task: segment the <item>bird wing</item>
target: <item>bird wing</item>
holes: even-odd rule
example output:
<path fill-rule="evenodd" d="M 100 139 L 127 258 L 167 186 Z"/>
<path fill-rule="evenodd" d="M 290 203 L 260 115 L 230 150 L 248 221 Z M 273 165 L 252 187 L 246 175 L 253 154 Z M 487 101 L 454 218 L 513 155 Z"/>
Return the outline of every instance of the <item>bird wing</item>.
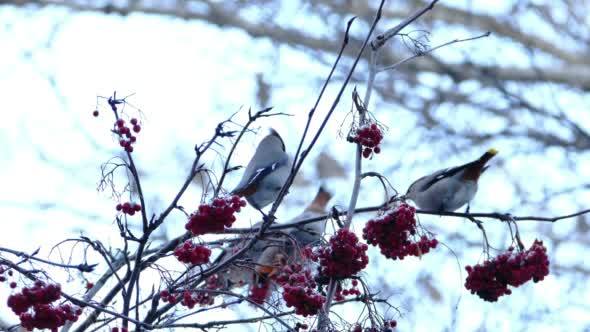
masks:
<path fill-rule="evenodd" d="M 408 189 L 408 193 L 413 192 L 421 192 L 429 188 L 434 183 L 439 180 L 436 180 L 439 176 L 448 170 L 448 168 L 440 170 L 439 170 L 429 175 L 423 176 L 414 181 L 409 187 Z"/>
<path fill-rule="evenodd" d="M 273 172 L 280 167 L 286 165 L 288 158 L 284 158 L 267 166 L 259 168 L 254 171 L 250 177 L 243 186 L 235 189 L 231 194 L 236 194 L 242 196 L 248 196 L 256 192 L 258 184 L 267 176 Z"/>
<path fill-rule="evenodd" d="M 421 191 L 425 191 L 426 190 L 436 183 L 443 179 L 451 177 L 455 175 L 464 169 L 472 163 L 468 163 L 466 164 L 441 170 L 435 173 L 431 179 L 425 183 L 424 184 L 420 189 Z"/>

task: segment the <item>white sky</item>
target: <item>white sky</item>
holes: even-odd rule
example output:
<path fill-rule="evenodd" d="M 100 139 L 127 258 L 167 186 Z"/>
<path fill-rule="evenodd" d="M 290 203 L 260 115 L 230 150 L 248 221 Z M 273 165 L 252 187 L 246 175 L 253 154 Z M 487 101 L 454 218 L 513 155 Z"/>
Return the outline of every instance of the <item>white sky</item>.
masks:
<path fill-rule="evenodd" d="M 22 9 L 0 6 L 0 88 L 2 92 L 0 131 L 0 210 L 3 216 L 0 246 L 30 251 L 42 246 L 44 256 L 59 240 L 83 234 L 117 245 L 117 231 L 113 221 L 114 203 L 109 194 L 95 191 L 100 176 L 99 165 L 120 150 L 108 131 L 113 121 L 104 105 L 98 118 L 92 117 L 97 95 L 108 96 L 116 89 L 119 96 L 135 93 L 130 102 L 141 109 L 145 121 L 133 154 L 141 170 L 145 175 L 143 185 L 148 197 L 148 208 L 156 214 L 171 199 L 183 180 L 193 155 L 193 147 L 211 135 L 215 125 L 237 110 L 256 106 L 254 75 L 260 72 L 274 85 L 272 103 L 278 111 L 294 114 L 289 120 L 276 118 L 258 123 L 262 127 L 273 127 L 281 132 L 290 151 L 294 151 L 309 108 L 313 105 L 321 79 L 329 69 L 304 53 L 272 44 L 267 40 L 254 40 L 238 30 L 219 29 L 200 22 L 141 15 L 123 17 L 81 13 L 72 14 L 60 8 Z M 574 331 L 590 324 L 587 300 L 590 296 L 587 280 L 577 280 L 575 275 L 552 275 L 540 284 L 523 286 L 495 304 L 486 303 L 468 293 L 462 285 L 466 274 L 448 250 L 442 247 L 419 260 L 410 258 L 400 263 L 379 258 L 377 250 L 371 249 L 371 260 L 375 264 L 365 272 L 375 289 L 381 288 L 404 314 L 398 321 L 401 331 L 422 331 L 443 330 L 472 331 L 479 328 L 496 331 L 527 330 L 548 331 L 565 330 Z M 514 210 L 514 187 L 507 183 L 503 171 L 491 169 L 482 179 L 480 192 L 473 203 L 472 211 L 509 211 L 516 214 L 535 214 L 535 209 Z M 427 160 L 437 153 L 425 147 L 401 157 L 395 154 L 396 141 L 413 121 L 411 116 L 394 109 L 375 113 L 390 126 L 386 152 L 366 163 L 366 170 L 379 170 L 385 164 L 404 158 Z M 456 219 L 423 218 L 424 225 L 440 235 L 458 255 L 462 266 L 475 263 L 481 256 L 481 250 L 467 249 L 464 240 L 453 240 L 453 233 L 461 233 L 469 241 L 481 241 L 475 226 Z M 338 137 L 339 126 L 351 104 L 346 97 L 309 160 L 324 150 L 350 167 L 353 148 Z M 510 169 L 528 174 L 533 182 L 562 183 L 572 178 L 561 174 L 554 164 L 542 162 L 548 156 L 539 156 L 531 170 L 531 159 L 504 161 Z M 404 174 L 386 174 L 402 192 L 416 176 L 478 156 L 468 153 L 405 169 Z M 584 247 L 572 243 L 549 249 L 551 257 L 563 264 L 583 264 Z M 279 216 L 287 220 L 315 193 L 315 184 L 307 188 L 294 188 Z M 247 162 L 259 137 L 249 136 L 233 159 L 235 164 Z M 422 285 L 416 281 L 419 276 L 427 276 L 443 295 L 439 303 L 428 297 Z M 507 236 L 505 226 L 491 221 L 488 231 L 494 244 L 502 247 Z M 572 212 L 577 202 L 559 200 L 541 210 L 558 214 Z M 165 230 L 171 238 L 183 232 L 184 217 L 173 213 Z M 331 184 L 337 191 L 335 202 L 343 206 L 347 205 L 351 182 Z M 382 195 L 366 185 L 360 199 L 359 206 L 378 204 Z M 537 229 L 549 226 L 531 222 L 520 225 L 526 244 L 535 238 Z M 200 195 L 193 187 L 180 203 L 189 209 L 196 208 Z M 256 221 L 256 214 L 249 210 L 235 226 L 245 226 Z M 574 227 L 573 222 L 563 222 L 551 230 L 565 234 Z M 465 45 L 464 50 L 486 53 L 484 42 Z M 580 176 L 590 176 L 587 158 L 580 161 Z M 433 35 L 433 45 L 452 38 L 447 34 Z M 240 176 L 239 171 L 226 181 L 226 188 L 232 188 Z M 80 282 L 63 280 L 68 289 L 79 290 Z M 501 54 L 514 59 L 515 50 L 507 46 Z M 477 119 L 467 116 L 461 120 L 467 126 L 477 124 Z M 354 228 L 358 232 L 367 216 L 358 216 Z M 303 172 L 312 179 L 315 175 L 311 162 Z M 224 310 L 217 313 L 225 319 L 239 313 Z M 0 307 L 0 315 L 14 321 L 13 314 Z M 501 159 L 503 148 L 513 152 L 514 145 L 499 146 Z M 8 295 L 6 287 L 0 287 L 0 300 Z M 354 315 L 358 308 L 350 306 L 345 315 Z M 328 92 L 326 102 L 337 88 L 335 83 Z M 529 326 L 527 315 L 535 318 Z M 128 116 L 136 115 L 130 107 Z M 327 109 L 321 107 L 318 117 Z"/>

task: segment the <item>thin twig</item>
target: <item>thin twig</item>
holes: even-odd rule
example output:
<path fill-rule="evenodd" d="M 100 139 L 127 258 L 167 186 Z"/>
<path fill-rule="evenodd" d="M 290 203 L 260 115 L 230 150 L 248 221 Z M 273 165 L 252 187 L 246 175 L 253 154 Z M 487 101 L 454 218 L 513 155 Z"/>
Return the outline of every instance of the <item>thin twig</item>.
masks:
<path fill-rule="evenodd" d="M 424 51 L 417 52 L 417 53 L 411 56 L 401 60 L 395 64 L 378 69 L 378 72 L 381 72 L 396 69 L 400 66 L 419 57 L 425 56 L 443 47 L 462 42 L 470 41 L 490 36 L 491 32 L 487 32 L 483 34 L 473 37 L 462 39 L 455 39 Z"/>

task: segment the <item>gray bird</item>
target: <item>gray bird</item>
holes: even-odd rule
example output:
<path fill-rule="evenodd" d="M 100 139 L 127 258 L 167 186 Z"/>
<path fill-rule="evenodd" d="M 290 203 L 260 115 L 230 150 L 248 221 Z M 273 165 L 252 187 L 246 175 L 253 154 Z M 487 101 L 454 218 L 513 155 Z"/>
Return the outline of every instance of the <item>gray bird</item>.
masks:
<path fill-rule="evenodd" d="M 259 144 L 253 156 L 248 164 L 238 185 L 231 193 L 240 196 L 245 197 L 249 204 L 259 210 L 268 205 L 274 202 L 287 179 L 290 172 L 290 160 L 285 150 L 285 146 L 283 140 L 275 130 L 271 129 L 270 134 L 263 138 Z"/>
<path fill-rule="evenodd" d="M 443 212 L 452 212 L 469 203 L 474 197 L 478 188 L 478 181 L 481 175 L 489 167 L 485 164 L 499 152 L 495 149 L 490 149 L 478 159 L 463 165 L 439 170 L 429 175 L 420 178 L 410 185 L 405 197 L 414 201 L 418 207 L 425 210 Z"/>
<path fill-rule="evenodd" d="M 224 287 L 229 288 L 250 284 L 267 276 L 275 274 L 282 263 L 294 259 L 295 255 L 295 248 L 301 248 L 308 245 L 312 245 L 321 241 L 326 225 L 326 220 L 322 220 L 286 230 L 285 235 L 269 234 L 259 240 L 240 258 L 241 264 L 234 264 L 220 274 Z M 325 214 L 327 205 L 332 196 L 329 192 L 322 188 L 320 188 L 314 199 L 301 214 L 294 218 L 288 223 L 295 223 L 299 221 L 320 216 Z M 229 252 L 239 249 L 239 246 L 250 240 L 245 236 L 242 241 L 227 250 Z M 258 222 L 252 227 L 259 227 L 263 222 Z"/>
<path fill-rule="evenodd" d="M 268 245 L 257 260 L 256 269 L 257 275 L 265 277 L 274 275 L 279 271 L 280 267 L 286 263 L 297 261 L 299 257 L 298 250 L 306 246 L 318 244 L 322 240 L 326 224 L 326 219 L 325 219 L 290 228 L 286 233 L 286 236 L 281 238 L 282 242 L 277 241 Z M 314 199 L 302 213 L 288 223 L 292 223 L 321 216 L 326 214 L 326 207 L 332 196 L 331 193 L 320 187 Z"/>

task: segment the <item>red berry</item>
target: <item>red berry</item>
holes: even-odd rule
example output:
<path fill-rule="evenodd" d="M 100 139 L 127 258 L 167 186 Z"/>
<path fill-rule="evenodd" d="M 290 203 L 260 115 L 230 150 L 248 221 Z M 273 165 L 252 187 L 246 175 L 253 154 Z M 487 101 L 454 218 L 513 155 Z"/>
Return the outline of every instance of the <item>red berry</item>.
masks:
<path fill-rule="evenodd" d="M 199 245 L 195 245 L 189 240 L 188 240 L 174 250 L 174 254 L 180 262 L 189 264 L 198 265 L 204 264 L 208 262 L 211 254 L 211 250 L 204 246 Z"/>
<path fill-rule="evenodd" d="M 430 239 L 425 236 L 416 239 L 417 230 L 415 216 L 415 209 L 407 204 L 403 204 L 393 210 L 390 210 L 380 217 L 370 220 L 366 224 L 363 230 L 363 237 L 371 245 L 378 246 L 385 257 L 393 259 L 402 259 L 408 255 L 419 256 L 427 253 L 432 249 L 436 247 L 439 242 L 434 239 Z"/>
<path fill-rule="evenodd" d="M 368 262 L 368 257 L 366 254 L 367 246 L 359 241 L 355 234 L 346 229 L 340 229 L 330 240 L 330 246 L 321 248 L 318 253 L 320 266 L 320 274 L 325 277 L 341 279 L 351 277 L 367 266 Z"/>
<path fill-rule="evenodd" d="M 13 289 L 17 287 L 17 286 L 16 282 L 12 282 L 8 285 L 11 286 L 9 287 Z"/>
<path fill-rule="evenodd" d="M 99 116 L 99 112 L 100 111 L 97 110 L 93 111 L 93 115 L 94 117 L 98 117 Z"/>
<path fill-rule="evenodd" d="M 220 232 L 230 227 L 236 219 L 234 213 L 239 212 L 241 207 L 246 203 L 238 197 L 237 201 L 234 197 L 226 197 L 224 198 L 217 198 L 213 200 L 212 204 L 203 204 L 199 206 L 198 210 L 189 216 L 189 220 L 185 226 L 186 229 L 191 231 L 193 235 L 202 235 L 207 233 Z"/>
<path fill-rule="evenodd" d="M 138 120 L 136 118 L 132 118 L 130 121 L 130 122 L 132 125 L 136 125 L 138 124 Z"/>
<path fill-rule="evenodd" d="M 549 274 L 549 261 L 546 254 L 546 250 L 541 241 L 535 240 L 532 246 L 527 250 L 516 253 L 512 250 L 507 251 L 490 260 L 486 260 L 481 264 L 466 267 L 468 274 L 465 284 L 466 288 L 486 301 L 495 302 L 500 296 L 512 294 L 508 286 L 518 287 L 523 284 L 531 280 L 537 282 L 541 280 Z"/>
<path fill-rule="evenodd" d="M 139 133 L 141 129 L 141 126 L 139 125 L 135 125 L 133 126 L 133 130 L 135 133 Z"/>
<path fill-rule="evenodd" d="M 116 126 L 120 128 L 123 128 L 125 124 L 125 121 L 122 119 L 118 119 L 116 122 Z"/>

